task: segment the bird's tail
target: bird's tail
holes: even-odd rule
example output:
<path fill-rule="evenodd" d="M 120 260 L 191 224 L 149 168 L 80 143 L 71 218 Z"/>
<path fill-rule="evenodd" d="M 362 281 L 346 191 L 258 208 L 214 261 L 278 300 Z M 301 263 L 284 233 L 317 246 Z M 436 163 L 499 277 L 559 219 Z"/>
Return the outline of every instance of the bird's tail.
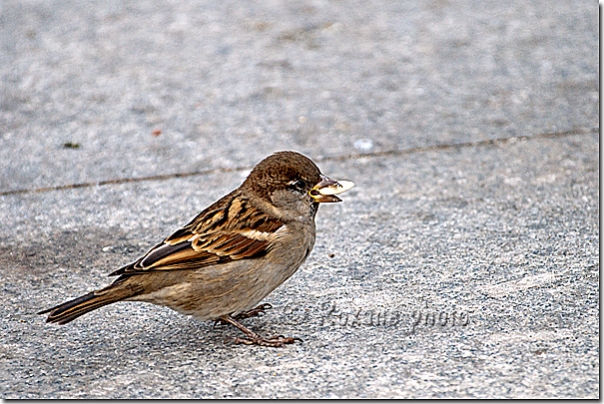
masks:
<path fill-rule="evenodd" d="M 57 323 L 62 325 L 71 321 L 84 314 L 104 306 L 118 301 L 123 300 L 136 294 L 131 288 L 123 287 L 114 284 L 107 287 L 84 295 L 51 308 L 36 313 L 41 314 L 49 313 L 46 322 Z"/>

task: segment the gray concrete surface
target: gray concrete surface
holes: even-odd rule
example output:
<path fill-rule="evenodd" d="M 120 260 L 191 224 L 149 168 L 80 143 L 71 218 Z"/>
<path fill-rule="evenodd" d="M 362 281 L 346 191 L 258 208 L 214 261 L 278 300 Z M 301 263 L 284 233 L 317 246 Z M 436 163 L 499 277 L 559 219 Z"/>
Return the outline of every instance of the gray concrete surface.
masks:
<path fill-rule="evenodd" d="M 588 2 L 487 2 L 483 1 L 371 2 L 177 2 L 6 1 L 0 2 L 0 210 L 0 390 L 2 398 L 207 398 L 211 397 L 340 398 L 599 398 L 599 148 L 598 7 Z M 317 160 L 325 173 L 357 182 L 342 204 L 322 207 L 318 215 L 318 244 L 302 270 L 267 299 L 275 309 L 246 323 L 263 334 L 280 333 L 302 337 L 304 343 L 279 349 L 233 346 L 227 339 L 238 332 L 145 304 L 118 303 L 62 327 L 48 325 L 34 312 L 107 283 L 106 273 L 133 259 L 242 181 L 250 167 L 272 151 L 295 149 Z"/>

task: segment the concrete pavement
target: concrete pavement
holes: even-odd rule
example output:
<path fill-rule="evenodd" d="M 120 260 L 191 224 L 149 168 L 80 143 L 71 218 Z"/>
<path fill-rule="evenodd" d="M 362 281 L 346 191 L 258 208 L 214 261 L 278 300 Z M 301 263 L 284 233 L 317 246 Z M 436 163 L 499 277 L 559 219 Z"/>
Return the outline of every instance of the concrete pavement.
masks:
<path fill-rule="evenodd" d="M 598 8 L 586 2 L 491 2 L 461 1 L 344 3 L 323 1 L 234 3 L 146 2 L 4 2 L 0 6 L 0 272 L 2 279 L 0 318 L 0 389 L 3 398 L 306 398 L 599 398 L 599 149 Z M 263 334 L 279 333 L 301 337 L 305 342 L 281 349 L 233 346 L 227 340 L 237 330 L 222 328 L 149 305 L 119 302 L 62 327 L 48 325 L 34 312 L 108 283 L 107 273 L 141 254 L 243 180 L 250 167 L 272 151 L 294 149 L 316 160 L 324 173 L 357 182 L 341 204 L 320 208 L 316 250 L 296 275 L 266 299 L 275 309 L 246 323 Z"/>

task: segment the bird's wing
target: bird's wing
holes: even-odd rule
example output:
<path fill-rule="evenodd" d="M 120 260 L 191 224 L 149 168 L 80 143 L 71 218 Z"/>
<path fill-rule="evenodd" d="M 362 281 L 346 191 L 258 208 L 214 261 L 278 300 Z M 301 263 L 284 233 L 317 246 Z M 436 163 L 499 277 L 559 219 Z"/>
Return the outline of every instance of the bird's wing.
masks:
<path fill-rule="evenodd" d="M 257 258 L 266 254 L 277 237 L 276 232 L 285 224 L 279 220 L 268 216 L 263 212 L 253 208 L 248 201 L 230 194 L 202 212 L 188 224 L 154 247 L 136 261 L 125 266 L 109 275 L 131 275 L 154 271 L 197 269 L 209 265 L 243 259 Z"/>

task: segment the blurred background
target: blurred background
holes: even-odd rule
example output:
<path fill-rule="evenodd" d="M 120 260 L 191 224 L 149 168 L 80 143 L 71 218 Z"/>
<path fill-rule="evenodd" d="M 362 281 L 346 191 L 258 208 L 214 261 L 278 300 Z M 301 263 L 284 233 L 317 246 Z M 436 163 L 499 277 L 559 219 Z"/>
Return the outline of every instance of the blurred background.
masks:
<path fill-rule="evenodd" d="M 598 126 L 598 8 L 586 1 L 423 1 L 247 1 L 26 1 L 4 0 L 0 4 L 0 188 L 2 192 L 77 183 L 234 167 L 249 167 L 274 150 L 293 149 L 315 158 L 377 152 L 515 136 L 526 136 Z"/>

